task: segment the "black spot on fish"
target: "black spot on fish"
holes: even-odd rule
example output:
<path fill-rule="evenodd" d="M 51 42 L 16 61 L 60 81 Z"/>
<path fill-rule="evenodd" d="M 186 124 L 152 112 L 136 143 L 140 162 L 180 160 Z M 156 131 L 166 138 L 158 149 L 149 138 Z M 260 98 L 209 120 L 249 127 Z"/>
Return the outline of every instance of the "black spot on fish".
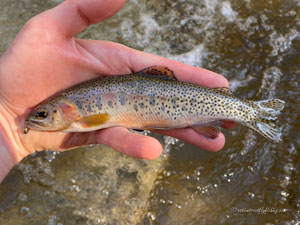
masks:
<path fill-rule="evenodd" d="M 98 109 L 100 109 L 101 111 L 102 107 L 102 101 L 101 97 L 98 97 L 97 100 L 97 105 Z"/>
<path fill-rule="evenodd" d="M 87 107 L 88 112 L 92 112 L 91 106 L 89 104 Z"/>
<path fill-rule="evenodd" d="M 143 110 L 144 106 L 144 103 L 142 102 L 143 103 L 139 103 L 139 105 Z"/>
<path fill-rule="evenodd" d="M 138 109 L 138 107 L 135 103 L 134 105 L 134 109 L 137 113 Z"/>
<path fill-rule="evenodd" d="M 122 92 L 119 96 L 119 101 L 121 105 L 125 105 L 126 101 L 126 98 L 124 94 Z"/>
<path fill-rule="evenodd" d="M 134 88 L 136 86 L 136 82 L 130 82 L 129 84 L 131 88 Z"/>
<path fill-rule="evenodd" d="M 80 109 L 82 109 L 82 104 L 80 100 L 77 100 L 75 104 L 76 104 L 76 106 Z"/>
<path fill-rule="evenodd" d="M 108 106 L 112 108 L 113 108 L 113 104 L 111 100 L 108 101 Z"/>
<path fill-rule="evenodd" d="M 155 99 L 151 97 L 149 101 L 150 105 L 153 106 L 155 105 Z"/>

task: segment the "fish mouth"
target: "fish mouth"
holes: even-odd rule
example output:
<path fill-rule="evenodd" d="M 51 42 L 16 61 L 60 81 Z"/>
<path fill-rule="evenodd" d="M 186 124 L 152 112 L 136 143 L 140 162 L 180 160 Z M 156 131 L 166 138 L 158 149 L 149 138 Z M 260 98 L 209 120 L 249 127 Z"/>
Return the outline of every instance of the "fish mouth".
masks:
<path fill-rule="evenodd" d="M 25 120 L 25 122 L 24 127 L 27 128 L 38 129 L 40 130 L 44 128 L 45 127 L 43 122 L 36 120 Z"/>

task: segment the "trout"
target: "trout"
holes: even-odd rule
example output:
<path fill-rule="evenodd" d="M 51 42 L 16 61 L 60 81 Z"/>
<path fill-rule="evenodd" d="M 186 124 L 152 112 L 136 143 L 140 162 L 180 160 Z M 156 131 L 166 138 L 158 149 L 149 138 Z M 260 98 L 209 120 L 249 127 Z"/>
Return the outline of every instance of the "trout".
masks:
<path fill-rule="evenodd" d="M 257 132 L 263 136 L 275 142 L 281 141 L 281 131 L 275 124 L 276 118 L 284 107 L 285 102 L 279 99 L 275 99 L 256 101 L 245 100 L 234 97 L 228 88 L 209 88 L 178 81 L 172 70 L 162 66 L 152 66 L 136 73 L 128 75 L 101 77 L 84 82 L 59 93 L 39 104 L 26 118 L 24 126 L 24 134 L 31 129 L 42 131 L 85 132 L 111 127 L 118 126 L 141 130 L 155 130 L 191 127 L 198 133 L 210 139 L 216 138 L 220 132 L 218 128 L 225 121 L 235 121 Z"/>

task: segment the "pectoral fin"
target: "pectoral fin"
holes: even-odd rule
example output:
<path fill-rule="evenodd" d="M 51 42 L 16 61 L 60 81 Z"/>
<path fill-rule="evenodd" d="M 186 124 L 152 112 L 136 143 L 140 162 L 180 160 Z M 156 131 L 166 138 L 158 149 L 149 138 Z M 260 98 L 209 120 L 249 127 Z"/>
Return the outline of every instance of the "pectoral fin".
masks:
<path fill-rule="evenodd" d="M 84 118 L 82 118 L 75 122 L 79 124 L 84 128 L 87 128 L 96 127 L 106 123 L 109 120 L 110 116 L 110 115 L 105 113 L 103 114 L 98 114 L 82 117 Z"/>
<path fill-rule="evenodd" d="M 138 72 L 137 73 L 137 74 L 142 75 L 151 75 L 162 76 L 166 76 L 173 79 L 177 80 L 177 79 L 173 71 L 167 67 L 158 65 L 154 65 L 156 66 L 152 66 Z"/>

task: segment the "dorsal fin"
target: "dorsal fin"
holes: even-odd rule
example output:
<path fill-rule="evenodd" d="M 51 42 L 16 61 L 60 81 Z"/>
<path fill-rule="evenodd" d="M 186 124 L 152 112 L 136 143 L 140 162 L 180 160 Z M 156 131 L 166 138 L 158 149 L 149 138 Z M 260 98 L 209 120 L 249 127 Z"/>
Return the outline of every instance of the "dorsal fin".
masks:
<path fill-rule="evenodd" d="M 173 71 L 167 67 L 165 66 L 156 65 L 144 69 L 138 72 L 137 73 L 137 74 L 142 75 L 151 75 L 162 76 L 166 76 L 173 79 L 177 80 L 177 79 Z"/>
<path fill-rule="evenodd" d="M 230 95 L 228 96 L 233 96 L 233 95 L 230 89 L 226 87 L 217 87 L 219 88 L 215 88 L 225 94 Z"/>

